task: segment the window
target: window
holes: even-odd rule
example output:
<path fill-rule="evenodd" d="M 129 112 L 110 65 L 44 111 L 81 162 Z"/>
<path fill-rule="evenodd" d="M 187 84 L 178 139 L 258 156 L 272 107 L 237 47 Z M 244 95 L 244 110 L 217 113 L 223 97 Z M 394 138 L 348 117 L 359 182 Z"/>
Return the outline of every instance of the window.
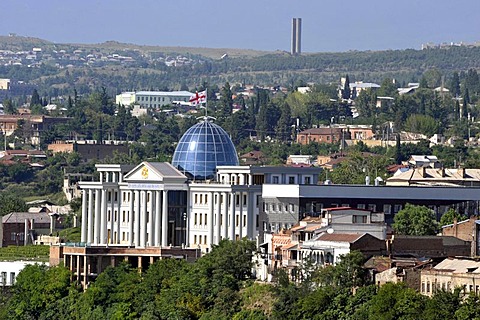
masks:
<path fill-rule="evenodd" d="M 367 216 L 365 215 L 353 215 L 352 217 L 352 221 L 354 224 L 359 223 L 367 223 Z"/>
<path fill-rule="evenodd" d="M 198 214 L 196 213 L 195 212 L 194 219 L 194 225 L 197 225 L 197 218 Z"/>
<path fill-rule="evenodd" d="M 126 220 L 126 214 L 125 209 L 122 213 L 122 222 L 125 222 Z"/>
<path fill-rule="evenodd" d="M 357 208 L 360 209 L 365 209 L 365 204 L 357 204 Z"/>
<path fill-rule="evenodd" d="M 209 195 L 205 194 L 205 204 L 208 204 L 208 196 Z"/>
<path fill-rule="evenodd" d="M 236 219 L 235 226 L 238 227 L 239 225 L 239 215 L 236 215 Z"/>
<path fill-rule="evenodd" d="M 196 193 L 194 196 L 194 203 L 197 204 L 198 202 L 198 196 Z"/>
<path fill-rule="evenodd" d="M 207 219 L 208 221 L 207 216 L 209 215 L 205 214 L 204 223 L 205 227 L 207 224 Z"/>
<path fill-rule="evenodd" d="M 383 206 L 383 210 L 385 214 L 391 214 L 392 212 L 391 213 L 392 208 L 390 204 L 386 204 Z"/>
<path fill-rule="evenodd" d="M 197 235 L 194 235 L 194 244 L 197 244 Z"/>
<path fill-rule="evenodd" d="M 247 196 L 245 193 L 243 196 L 243 205 L 246 205 L 247 203 Z"/>
<path fill-rule="evenodd" d="M 13 285 L 15 281 L 15 272 L 10 272 L 10 284 Z"/>
<path fill-rule="evenodd" d="M 279 177 L 277 176 L 273 176 L 272 183 L 275 184 L 279 184 Z"/>
<path fill-rule="evenodd" d="M 400 205 L 394 205 L 394 213 L 398 213 L 402 208 L 402 206 Z"/>
<path fill-rule="evenodd" d="M 256 195 L 256 206 L 258 209 L 259 206 L 261 195 Z"/>
<path fill-rule="evenodd" d="M 308 185 L 311 184 L 311 177 L 305 177 L 304 182 L 304 184 Z"/>
<path fill-rule="evenodd" d="M 243 215 L 243 227 L 247 226 L 246 225 L 246 219 L 247 221 L 246 216 L 247 215 Z"/>
<path fill-rule="evenodd" d="M 295 184 L 295 177 L 291 176 L 289 177 L 288 178 L 288 183 L 291 184 Z"/>
<path fill-rule="evenodd" d="M 199 216 L 199 225 L 202 225 L 202 213 L 200 213 Z"/>
<path fill-rule="evenodd" d="M 204 235 L 204 244 L 207 244 L 207 237 L 208 236 Z"/>
<path fill-rule="evenodd" d="M 200 204 L 203 204 L 203 194 L 200 194 Z"/>
<path fill-rule="evenodd" d="M 236 206 L 239 206 L 240 198 L 240 196 L 238 195 L 236 195 Z"/>
<path fill-rule="evenodd" d="M 376 212 L 376 205 L 374 204 L 368 204 L 368 209 L 373 212 Z"/>

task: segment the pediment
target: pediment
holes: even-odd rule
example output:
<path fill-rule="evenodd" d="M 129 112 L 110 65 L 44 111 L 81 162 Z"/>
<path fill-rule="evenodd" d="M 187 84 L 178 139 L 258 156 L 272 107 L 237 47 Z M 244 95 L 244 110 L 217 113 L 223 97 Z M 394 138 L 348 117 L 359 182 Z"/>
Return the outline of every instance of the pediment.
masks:
<path fill-rule="evenodd" d="M 128 173 L 126 175 L 124 180 L 128 182 L 137 181 L 144 181 L 148 182 L 157 181 L 163 181 L 164 179 L 163 175 L 147 162 L 142 162 L 142 163 L 133 169 Z"/>

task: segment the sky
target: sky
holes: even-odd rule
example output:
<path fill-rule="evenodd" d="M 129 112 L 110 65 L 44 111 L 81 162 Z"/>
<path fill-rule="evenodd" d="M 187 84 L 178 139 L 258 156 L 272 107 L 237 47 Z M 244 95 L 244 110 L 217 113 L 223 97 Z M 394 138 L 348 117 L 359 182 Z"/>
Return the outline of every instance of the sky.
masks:
<path fill-rule="evenodd" d="M 294 17 L 302 18 L 302 52 L 334 52 L 354 50 L 420 49 L 422 43 L 462 42 L 471 43 L 480 41 L 480 0 L 474 0 L 309 0 L 243 0 L 239 1 L 225 0 L 83 0 L 79 1 L 53 0 L 16 0 L 12 1 L 0 0 L 0 36 L 12 33 L 22 36 L 32 36 L 58 43 L 99 43 L 111 40 L 142 45 L 249 49 L 269 51 L 281 50 L 290 51 L 291 21 Z"/>

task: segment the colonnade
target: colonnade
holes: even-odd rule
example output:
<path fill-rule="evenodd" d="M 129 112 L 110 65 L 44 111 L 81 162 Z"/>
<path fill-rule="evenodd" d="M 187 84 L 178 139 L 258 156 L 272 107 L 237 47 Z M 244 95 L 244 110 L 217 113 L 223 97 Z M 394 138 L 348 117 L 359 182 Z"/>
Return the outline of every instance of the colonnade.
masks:
<path fill-rule="evenodd" d="M 126 243 L 131 246 L 141 247 L 152 246 L 158 247 L 163 246 L 168 246 L 168 190 L 122 190 L 118 188 L 110 188 L 105 186 L 101 188 L 82 189 L 82 212 L 81 241 L 94 245 L 112 245 Z M 128 209 L 124 207 L 125 218 L 122 211 L 123 191 L 128 196 Z M 122 224 L 128 226 L 122 229 Z"/>
<path fill-rule="evenodd" d="M 209 193 L 207 231 L 207 244 L 211 245 L 219 243 L 221 239 L 227 238 L 233 240 L 239 239 L 246 237 L 251 239 L 255 237 L 257 228 L 256 223 L 256 215 L 254 209 L 254 193 L 246 191 L 220 192 L 209 191 Z M 188 228 L 194 232 L 192 228 Z M 245 227 L 244 224 L 244 217 L 245 219 Z M 192 221 L 189 222 L 192 226 Z"/>

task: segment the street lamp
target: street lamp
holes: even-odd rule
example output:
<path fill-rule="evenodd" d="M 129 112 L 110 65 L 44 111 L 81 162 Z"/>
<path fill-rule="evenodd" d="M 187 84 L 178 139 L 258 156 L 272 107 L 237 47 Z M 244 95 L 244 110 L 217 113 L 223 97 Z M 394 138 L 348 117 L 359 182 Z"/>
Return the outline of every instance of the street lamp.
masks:
<path fill-rule="evenodd" d="M 182 247 L 186 247 L 187 245 L 187 222 L 188 224 L 187 218 L 187 214 L 185 211 L 182 215 L 183 219 L 183 230 L 184 232 L 182 242 Z"/>

